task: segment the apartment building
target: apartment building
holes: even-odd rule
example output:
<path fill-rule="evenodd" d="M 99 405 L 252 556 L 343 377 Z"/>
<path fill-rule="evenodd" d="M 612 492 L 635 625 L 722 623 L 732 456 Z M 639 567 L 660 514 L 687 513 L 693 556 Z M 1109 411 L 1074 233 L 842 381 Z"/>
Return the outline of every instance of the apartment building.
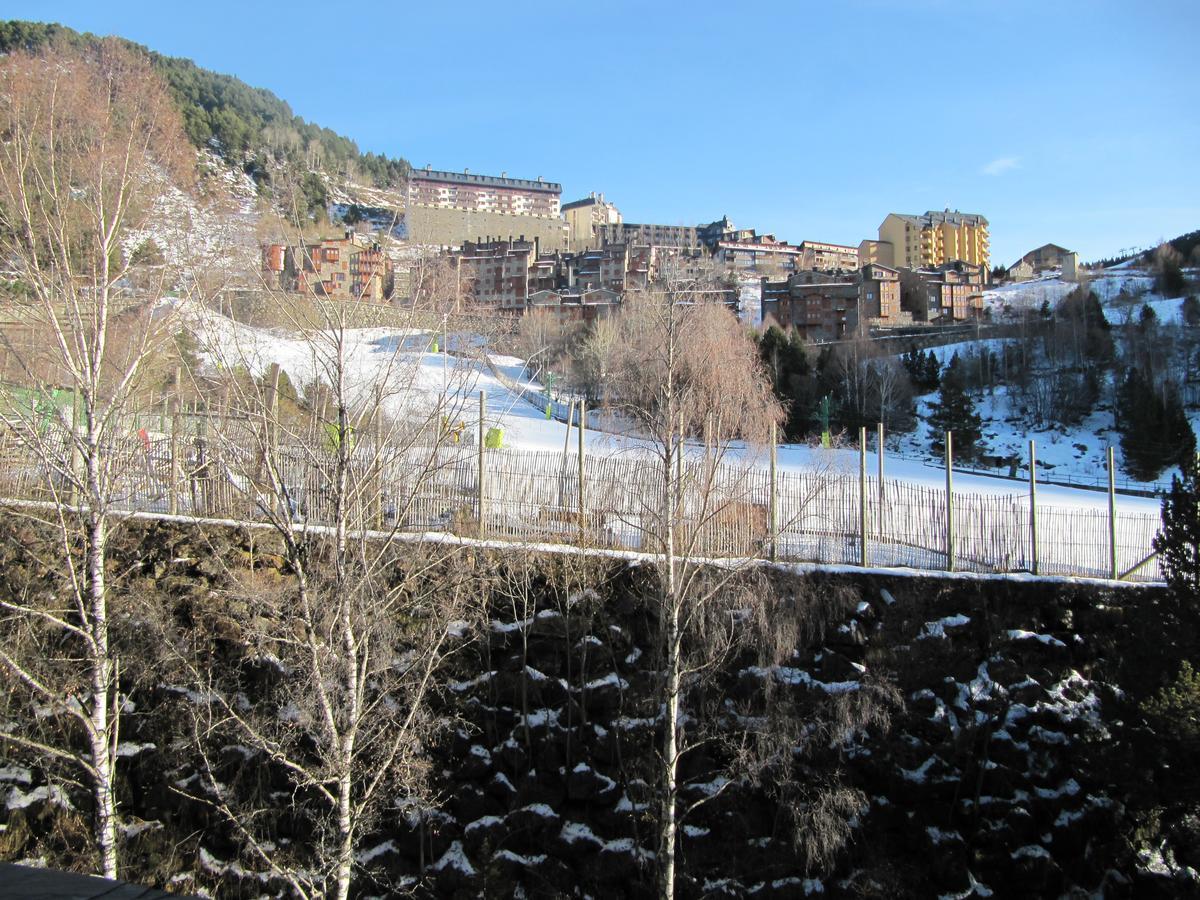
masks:
<path fill-rule="evenodd" d="M 621 222 L 597 226 L 597 245 L 601 247 L 616 244 L 663 247 L 692 248 L 700 248 L 699 229 L 695 226 L 645 224 Z"/>
<path fill-rule="evenodd" d="M 987 220 L 982 215 L 946 210 L 941 212 L 929 211 L 921 215 L 890 213 L 879 227 L 875 261 L 892 267 L 917 269 L 940 265 L 956 260 L 961 260 L 988 271 L 990 263 L 990 244 Z"/>
<path fill-rule="evenodd" d="M 802 339 L 818 342 L 837 340 L 854 331 L 858 326 L 859 280 L 856 273 L 849 275 L 835 275 L 807 270 L 793 273 L 784 281 L 773 281 L 763 278 L 761 300 L 763 323 L 773 322 L 786 329 L 794 329 Z"/>
<path fill-rule="evenodd" d="M 859 268 L 873 264 L 885 265 L 890 267 L 894 265 L 894 255 L 891 244 L 874 239 L 865 239 L 858 245 L 857 262 Z"/>
<path fill-rule="evenodd" d="M 569 240 L 568 249 L 574 253 L 601 247 L 598 231 L 599 226 L 619 225 L 623 222 L 621 214 L 615 205 L 605 200 L 604 195 L 592 192 L 589 197 L 567 203 L 562 205 L 562 214 L 569 228 Z"/>
<path fill-rule="evenodd" d="M 734 232 L 730 237 L 718 241 L 713 251 L 714 260 L 720 265 L 735 272 L 755 272 L 785 277 L 801 268 L 802 248 L 775 239 L 773 235 L 758 235 L 752 230 Z"/>
<path fill-rule="evenodd" d="M 568 226 L 560 215 L 561 185 L 539 179 L 533 180 L 508 178 L 506 173 L 494 176 L 438 171 L 427 168 L 412 172 L 408 185 L 402 230 L 413 244 L 458 248 L 466 241 L 479 242 L 482 235 L 501 235 L 511 240 L 521 235 L 538 239 L 544 250 L 568 250 Z"/>
<path fill-rule="evenodd" d="M 536 242 L 522 239 L 514 240 L 505 239 L 480 242 L 465 241 L 460 250 L 450 254 L 457 263 L 464 291 L 473 298 L 477 305 L 502 312 L 519 314 L 524 312 L 532 284 L 534 290 L 538 289 L 539 277 L 544 277 L 545 271 L 534 265 L 540 261 Z"/>
<path fill-rule="evenodd" d="M 462 173 L 438 171 L 427 168 L 412 172 L 409 180 L 407 198 L 408 203 L 447 209 L 455 209 L 518 215 L 555 217 L 560 216 L 561 185 L 543 181 L 540 176 L 535 180 L 508 178 L 506 172 L 499 176 L 473 174 L 466 170 Z"/>
<path fill-rule="evenodd" d="M 844 245 L 813 241 L 802 241 L 799 246 L 801 257 L 798 268 L 811 270 L 834 271 L 840 270 L 848 271 L 860 268 L 858 248 Z"/>
<path fill-rule="evenodd" d="M 946 324 L 971 320 L 983 317 L 985 311 L 983 293 L 986 286 L 986 268 L 958 260 L 935 266 L 901 271 L 901 303 L 917 322 Z"/>
<path fill-rule="evenodd" d="M 897 269 L 873 263 L 862 267 L 859 288 L 859 313 L 861 321 L 869 327 L 879 328 L 898 327 L 913 324 L 912 314 L 901 307 L 901 294 L 900 273 Z"/>
<path fill-rule="evenodd" d="M 632 249 L 629 245 L 610 245 L 599 249 L 592 249 L 572 254 L 565 254 L 558 257 L 559 286 L 581 290 L 605 289 L 621 295 L 629 286 L 629 277 Z"/>
<path fill-rule="evenodd" d="M 393 264 L 378 245 L 368 237 L 347 231 L 342 238 L 326 239 L 314 244 L 286 245 L 277 243 L 264 245 L 262 249 L 263 274 L 268 283 L 285 290 L 335 299 L 382 301 L 391 296 L 394 282 Z"/>
<path fill-rule="evenodd" d="M 721 240 L 733 240 L 754 235 L 752 230 L 737 233 L 727 216 L 706 225 L 692 226 L 631 223 L 623 222 L 597 226 L 597 246 L 603 247 L 612 244 L 625 244 L 633 246 L 664 247 L 692 250 L 707 249 L 711 252 Z"/>
<path fill-rule="evenodd" d="M 894 268 L 872 264 L 860 270 L 833 272 L 807 269 L 796 272 L 783 281 L 762 280 L 761 296 L 763 322 L 771 321 L 785 328 L 794 328 L 803 339 L 819 342 L 838 340 L 864 329 L 880 329 L 913 325 L 913 315 L 901 306 L 901 273 Z"/>

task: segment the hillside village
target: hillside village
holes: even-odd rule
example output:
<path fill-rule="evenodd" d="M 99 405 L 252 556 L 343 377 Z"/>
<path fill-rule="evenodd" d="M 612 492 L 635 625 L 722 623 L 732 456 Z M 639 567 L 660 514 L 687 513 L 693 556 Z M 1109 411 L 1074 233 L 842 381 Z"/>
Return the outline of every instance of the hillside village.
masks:
<path fill-rule="evenodd" d="M 786 398 L 802 405 L 787 433 L 801 437 L 821 395 L 834 399 L 833 428 L 851 439 L 859 426 L 884 422 L 900 454 L 937 459 L 937 438 L 926 425 L 936 394 L 917 384 L 889 385 L 882 404 L 871 381 L 914 381 L 896 360 L 908 350 L 927 347 L 945 369 L 956 353 L 965 360 L 1001 352 L 1004 378 L 1016 374 L 1009 353 L 1019 341 L 1043 341 L 1061 303 L 1075 292 L 1095 292 L 1119 339 L 1146 307 L 1183 354 L 1176 367 L 1158 372 L 1153 385 L 1193 402 L 1190 321 L 1180 313 L 1185 295 L 1194 292 L 1193 271 L 1174 263 L 1175 283 L 1163 294 L 1162 260 L 1130 258 L 1116 268 L 1084 267 L 1076 253 L 1054 243 L 1035 248 L 1008 266 L 993 264 L 987 217 L 954 211 L 885 215 L 876 236 L 853 245 L 807 240 L 794 244 L 735 225 L 726 217 L 698 226 L 628 223 L 602 192 L 563 204 L 558 183 L 433 170 L 413 171 L 402 207 L 392 210 L 341 203 L 329 207 L 331 224 L 346 226 L 343 235 L 303 246 L 265 245 L 263 272 L 273 286 L 345 300 L 410 305 L 428 303 L 433 295 L 447 308 L 497 314 L 515 331 L 542 334 L 541 343 L 524 341 L 513 352 L 548 354 L 539 368 L 560 368 L 559 381 L 594 396 L 576 360 L 595 321 L 613 315 L 629 292 L 645 291 L 665 277 L 705 278 L 709 296 L 725 303 L 762 336 L 776 328 L 830 368 L 805 395 Z M 998 405 L 996 374 L 988 375 L 987 396 L 977 395 L 983 423 L 976 463 L 988 460 L 994 474 L 1027 475 L 1027 440 L 1043 432 L 1042 476 L 1061 483 L 1102 486 L 1105 446 L 1121 446 L 1116 391 L 1123 370 L 1114 355 L 1088 411 L 1059 416 L 1043 398 L 1034 413 L 1002 386 Z M 1186 440 L 1156 468 L 1132 471 L 1120 455 L 1122 489 L 1155 491 L 1166 486 L 1172 466 L 1190 453 Z M 1026 346 L 1017 365 L 1027 372 L 1058 369 Z M 840 357 L 854 341 L 871 349 L 855 351 L 860 372 L 847 380 Z"/>

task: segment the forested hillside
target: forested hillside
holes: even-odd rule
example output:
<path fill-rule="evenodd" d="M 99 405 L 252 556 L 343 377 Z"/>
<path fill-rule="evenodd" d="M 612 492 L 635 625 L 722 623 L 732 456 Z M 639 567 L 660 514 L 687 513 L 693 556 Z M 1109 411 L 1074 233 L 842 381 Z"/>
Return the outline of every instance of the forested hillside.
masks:
<path fill-rule="evenodd" d="M 361 152 L 353 140 L 296 116 L 287 103 L 266 89 L 255 88 L 234 77 L 206 70 L 183 58 L 165 56 L 118 37 L 121 42 L 147 56 L 166 81 L 180 107 L 187 134 L 197 147 L 208 147 L 220 153 L 229 163 L 243 168 L 261 184 L 269 179 L 270 163 L 289 164 L 350 176 L 380 188 L 402 183 L 410 168 L 406 160 Z M 61 25 L 12 20 L 0 22 L 0 52 L 6 53 L 18 48 L 37 49 L 57 40 L 73 46 L 100 41 L 97 35 L 77 32 Z"/>

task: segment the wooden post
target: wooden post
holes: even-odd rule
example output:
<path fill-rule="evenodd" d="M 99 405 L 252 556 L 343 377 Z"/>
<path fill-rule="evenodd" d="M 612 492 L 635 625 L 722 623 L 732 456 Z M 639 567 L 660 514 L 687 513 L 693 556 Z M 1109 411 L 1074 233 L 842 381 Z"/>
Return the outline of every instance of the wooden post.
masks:
<path fill-rule="evenodd" d="M 168 491 L 168 512 L 172 515 L 178 514 L 178 498 L 180 486 L 180 477 L 181 469 L 179 455 L 180 448 L 179 441 L 179 435 L 180 417 L 178 411 L 178 402 L 176 399 L 170 419 L 170 440 L 169 444 L 170 464 L 170 471 Z"/>
<path fill-rule="evenodd" d="M 374 387 L 374 408 L 372 417 L 373 451 L 374 458 L 371 467 L 374 473 L 374 497 L 376 509 L 375 514 L 377 525 L 382 531 L 386 526 L 386 507 L 384 495 L 383 436 L 382 404 L 383 394 L 383 386 L 377 383 Z M 399 511 L 397 507 L 397 516 Z"/>
<path fill-rule="evenodd" d="M 586 418 L 586 401 L 581 398 L 579 402 L 579 420 L 577 425 L 578 441 L 578 502 L 577 507 L 579 536 L 582 544 L 585 533 L 585 440 Z"/>
<path fill-rule="evenodd" d="M 571 428 L 574 420 L 575 400 L 570 400 L 568 408 L 568 415 L 566 421 L 566 433 L 564 439 L 564 458 L 569 451 L 570 435 Z"/>
<path fill-rule="evenodd" d="M 883 537 L 885 526 L 885 431 L 883 422 L 878 422 L 877 427 L 877 448 L 878 458 L 877 462 L 878 478 L 877 494 L 878 498 L 877 517 L 875 525 L 877 540 Z"/>
<path fill-rule="evenodd" d="M 880 508 L 880 514 L 882 518 L 882 504 L 884 500 L 885 448 L 884 440 L 885 436 L 884 424 L 881 421 L 877 426 L 878 477 L 879 483 L 878 490 L 881 507 Z"/>
<path fill-rule="evenodd" d="M 485 503 L 485 431 L 486 393 L 480 390 L 479 397 L 478 451 L 477 491 L 478 495 L 478 536 L 481 538 L 485 536 L 485 514 L 486 510 Z"/>
<path fill-rule="evenodd" d="M 769 515 L 769 547 L 770 559 L 774 562 L 778 560 L 778 482 L 777 459 L 777 426 L 773 420 L 770 426 L 769 501 L 768 511 Z"/>
<path fill-rule="evenodd" d="M 1030 506 L 1030 535 L 1031 557 L 1031 573 L 1037 576 L 1038 572 L 1037 494 L 1036 465 L 1036 448 L 1034 440 L 1029 440 L 1029 484 Z"/>
<path fill-rule="evenodd" d="M 860 556 L 859 560 L 860 566 L 866 567 L 868 554 L 867 547 L 867 520 L 866 455 L 866 429 L 864 425 L 860 428 L 859 509 Z"/>
<path fill-rule="evenodd" d="M 1110 577 L 1116 581 L 1119 575 L 1117 560 L 1116 533 L 1116 503 L 1115 480 L 1115 460 L 1113 446 L 1108 446 L 1107 451 L 1109 519 L 1110 567 Z"/>
<path fill-rule="evenodd" d="M 194 405 L 197 432 L 198 464 L 202 474 L 201 491 L 203 511 L 201 515 L 211 515 L 217 512 L 229 512 L 225 510 L 217 510 L 213 508 L 215 482 L 209 467 L 209 455 L 207 420 L 207 416 L 201 414 L 200 400 L 197 400 Z"/>
<path fill-rule="evenodd" d="M 270 383 L 267 405 L 268 413 L 268 435 L 269 441 L 268 450 L 272 455 L 273 459 L 277 458 L 278 451 L 279 431 L 278 421 L 279 395 L 278 389 L 281 370 L 277 363 L 272 363 L 269 371 Z M 339 439 L 343 438 L 339 434 Z"/>
<path fill-rule="evenodd" d="M 952 468 L 953 460 L 952 437 L 952 431 L 945 431 L 944 445 L 946 476 L 946 549 L 947 571 L 954 571 L 954 532 Z"/>

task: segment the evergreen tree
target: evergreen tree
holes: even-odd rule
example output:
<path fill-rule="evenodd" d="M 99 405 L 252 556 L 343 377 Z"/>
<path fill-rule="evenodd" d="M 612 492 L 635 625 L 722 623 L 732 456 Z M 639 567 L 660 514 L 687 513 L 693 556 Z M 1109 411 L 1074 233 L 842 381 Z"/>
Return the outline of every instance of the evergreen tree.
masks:
<path fill-rule="evenodd" d="M 1195 327 L 1200 325 L 1200 302 L 1194 294 L 1186 296 L 1181 306 L 1181 312 L 1184 323 L 1189 327 Z"/>
<path fill-rule="evenodd" d="M 811 377 L 811 367 L 802 341 L 794 331 L 786 332 L 774 324 L 759 338 L 758 345 L 760 358 L 771 380 L 773 390 L 783 407 L 787 416 L 784 426 L 784 439 L 793 440 L 803 437 L 810 430 L 811 408 L 815 398 L 815 386 Z"/>
<path fill-rule="evenodd" d="M 1200 469 L 1194 456 L 1190 463 L 1183 467 L 1183 476 L 1173 476 L 1170 490 L 1162 499 L 1162 528 L 1153 540 L 1153 547 L 1160 555 L 1161 563 L 1169 585 L 1182 598 L 1200 599 Z"/>
<path fill-rule="evenodd" d="M 935 449 L 942 447 L 944 431 L 953 431 L 954 457 L 966 460 L 976 459 L 981 451 L 982 421 L 967 390 L 964 368 L 956 352 L 942 376 L 938 400 L 932 405 L 928 421 L 933 430 L 932 445 Z"/>
<path fill-rule="evenodd" d="M 1120 443 L 1126 471 L 1134 478 L 1145 481 L 1153 480 L 1170 465 L 1191 466 L 1196 446 L 1195 437 L 1175 386 L 1169 382 L 1160 392 L 1139 369 L 1131 366 L 1118 390 Z"/>
<path fill-rule="evenodd" d="M 1152 332 L 1158 325 L 1158 316 L 1154 308 L 1147 304 L 1143 304 L 1140 312 L 1138 326 L 1139 331 L 1144 335 Z"/>
<path fill-rule="evenodd" d="M 909 376 L 913 386 L 919 393 L 927 393 L 937 389 L 940 376 L 940 366 L 935 355 L 930 351 L 923 352 L 914 348 L 902 356 L 901 360 Z"/>
<path fill-rule="evenodd" d="M 1097 294 L 1093 291 L 1084 292 L 1083 288 L 1076 288 L 1059 303 L 1056 312 L 1056 331 L 1055 340 L 1065 343 L 1069 340 L 1078 347 L 1076 363 L 1082 365 L 1108 365 L 1115 357 L 1115 347 L 1111 332 L 1111 328 Z"/>

